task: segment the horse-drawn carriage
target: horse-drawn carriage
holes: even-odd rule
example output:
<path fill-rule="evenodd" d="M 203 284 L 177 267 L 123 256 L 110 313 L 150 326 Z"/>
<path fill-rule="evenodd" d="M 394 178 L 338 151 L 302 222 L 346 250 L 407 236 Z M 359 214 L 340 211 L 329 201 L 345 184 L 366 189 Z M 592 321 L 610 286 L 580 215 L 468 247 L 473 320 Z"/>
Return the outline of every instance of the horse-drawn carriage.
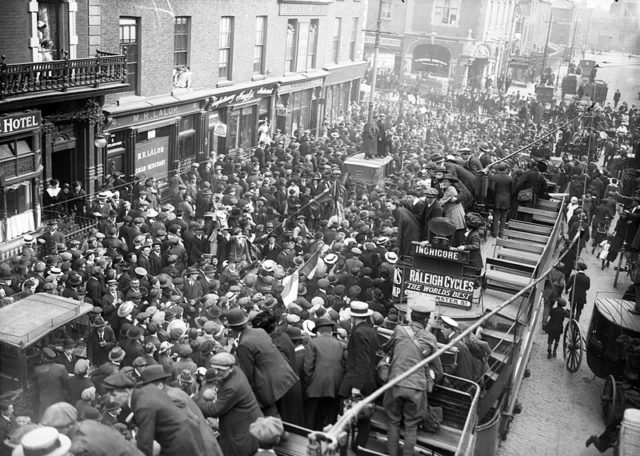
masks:
<path fill-rule="evenodd" d="M 597 296 L 586 338 L 586 355 L 588 366 L 595 376 L 606 380 L 601 397 L 602 415 L 606 427 L 622 421 L 626 409 L 633 408 L 640 408 L 640 315 L 634 302 L 601 296 Z M 570 371 L 574 372 L 579 368 L 582 357 L 583 341 L 576 320 L 570 320 L 565 329 L 564 338 L 565 363 Z"/>

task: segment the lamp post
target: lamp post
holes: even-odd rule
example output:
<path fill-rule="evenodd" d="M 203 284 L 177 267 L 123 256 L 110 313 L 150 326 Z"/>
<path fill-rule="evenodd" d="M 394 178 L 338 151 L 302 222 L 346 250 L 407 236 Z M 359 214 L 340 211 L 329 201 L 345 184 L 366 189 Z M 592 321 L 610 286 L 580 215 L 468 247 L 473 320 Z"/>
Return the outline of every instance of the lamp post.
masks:
<path fill-rule="evenodd" d="M 378 10 L 375 34 L 374 50 L 372 66 L 372 71 L 373 71 L 371 84 L 369 98 L 369 103 L 367 121 L 370 123 L 373 117 L 374 101 L 376 87 L 377 77 L 377 61 L 379 52 L 380 44 L 380 38 L 382 19 L 381 21 L 382 13 L 382 0 L 380 0 L 378 4 Z"/>
<path fill-rule="evenodd" d="M 548 52 L 548 48 L 550 36 L 551 27 L 553 22 L 553 16 L 551 13 L 549 19 L 548 23 L 548 27 L 545 45 L 543 56 L 542 66 L 540 76 L 541 83 L 542 83 Z"/>

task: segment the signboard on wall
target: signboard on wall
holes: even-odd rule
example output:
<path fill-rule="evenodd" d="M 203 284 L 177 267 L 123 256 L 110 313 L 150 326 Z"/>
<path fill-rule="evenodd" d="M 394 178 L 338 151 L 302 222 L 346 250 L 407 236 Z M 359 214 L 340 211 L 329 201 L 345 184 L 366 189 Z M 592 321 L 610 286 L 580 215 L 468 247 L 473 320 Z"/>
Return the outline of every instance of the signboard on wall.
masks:
<path fill-rule="evenodd" d="M 143 174 L 147 177 L 155 177 L 158 179 L 165 179 L 168 175 L 169 136 L 165 136 L 136 143 L 134 163 L 134 175 Z"/>
<path fill-rule="evenodd" d="M 29 111 L 25 112 L 19 112 L 6 115 L 0 116 L 0 136 L 17 134 L 37 128 L 41 127 L 41 116 L 40 111 Z"/>
<path fill-rule="evenodd" d="M 435 298 L 436 303 L 457 307 L 466 308 L 470 308 L 473 301 L 474 281 L 469 278 L 452 276 L 431 272 L 409 268 L 396 268 L 394 279 L 394 291 L 397 295 L 400 290 L 404 290 L 404 294 L 409 297 L 416 297 L 422 294 L 429 295 Z"/>

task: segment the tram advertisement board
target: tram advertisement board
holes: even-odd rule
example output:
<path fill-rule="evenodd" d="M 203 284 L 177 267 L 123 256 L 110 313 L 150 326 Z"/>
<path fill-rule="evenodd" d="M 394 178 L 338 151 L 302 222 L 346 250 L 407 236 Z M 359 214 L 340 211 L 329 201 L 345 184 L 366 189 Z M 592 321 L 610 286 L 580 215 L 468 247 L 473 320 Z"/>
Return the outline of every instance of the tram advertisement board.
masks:
<path fill-rule="evenodd" d="M 406 295 L 421 294 L 426 294 L 435 296 L 438 304 L 448 305 L 467 309 L 471 307 L 473 299 L 474 280 L 463 277 L 458 277 L 427 271 L 410 268 L 396 268 L 394 280 L 396 294 L 399 287 Z"/>

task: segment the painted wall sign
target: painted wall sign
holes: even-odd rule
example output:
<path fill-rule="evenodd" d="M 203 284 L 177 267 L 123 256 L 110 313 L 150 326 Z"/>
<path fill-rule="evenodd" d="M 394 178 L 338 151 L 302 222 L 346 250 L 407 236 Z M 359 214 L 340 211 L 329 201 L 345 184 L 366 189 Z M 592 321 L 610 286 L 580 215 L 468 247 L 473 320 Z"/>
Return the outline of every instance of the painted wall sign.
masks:
<path fill-rule="evenodd" d="M 210 109 L 218 109 L 231 104 L 244 103 L 259 99 L 265 97 L 271 96 L 273 92 L 274 84 L 270 84 L 268 85 L 262 86 L 255 88 L 248 89 L 235 93 L 213 97 L 213 101 L 210 106 Z"/>
<path fill-rule="evenodd" d="M 153 176 L 160 179 L 166 178 L 168 174 L 169 137 L 165 136 L 150 140 L 136 143 L 135 160 L 134 164 L 135 174 L 143 174 L 147 177 Z"/>
<path fill-rule="evenodd" d="M 11 114 L 4 116 L 0 116 L 0 135 L 11 135 L 41 127 L 41 116 L 40 111 L 29 111 L 27 112 L 20 112 Z"/>

